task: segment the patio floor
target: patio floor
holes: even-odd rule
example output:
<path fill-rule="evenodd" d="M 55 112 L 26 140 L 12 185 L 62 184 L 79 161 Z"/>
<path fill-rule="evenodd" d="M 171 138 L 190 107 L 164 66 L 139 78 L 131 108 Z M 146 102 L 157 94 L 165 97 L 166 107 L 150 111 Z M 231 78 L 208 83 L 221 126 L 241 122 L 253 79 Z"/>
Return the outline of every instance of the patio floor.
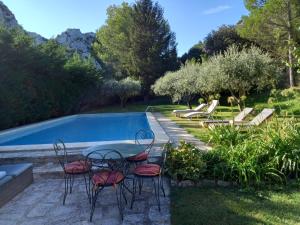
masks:
<path fill-rule="evenodd" d="M 115 190 L 111 187 L 106 188 L 99 197 L 97 203 L 92 224 L 89 221 L 90 206 L 88 202 L 83 180 L 79 179 L 75 180 L 73 193 L 67 196 L 66 204 L 62 205 L 64 182 L 62 179 L 41 179 L 36 181 L 12 200 L 0 209 L 0 225 L 84 225 L 89 224 L 110 225 L 129 224 L 127 225 L 150 224 L 170 225 L 170 213 L 169 186 L 165 181 L 166 197 L 161 196 L 161 212 L 159 212 L 154 194 L 152 190 L 151 182 L 146 181 L 141 195 L 137 195 L 137 199 L 132 210 L 128 204 L 125 208 L 124 219 L 125 220 L 121 221 L 116 201 Z M 128 194 L 128 199 L 131 197 Z"/>

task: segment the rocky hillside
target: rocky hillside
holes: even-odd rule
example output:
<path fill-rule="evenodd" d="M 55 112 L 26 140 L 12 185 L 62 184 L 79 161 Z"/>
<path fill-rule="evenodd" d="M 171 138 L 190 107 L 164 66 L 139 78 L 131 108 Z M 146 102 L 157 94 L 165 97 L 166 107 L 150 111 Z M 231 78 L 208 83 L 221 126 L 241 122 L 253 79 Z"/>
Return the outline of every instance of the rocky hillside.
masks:
<path fill-rule="evenodd" d="M 68 48 L 72 51 L 77 51 L 82 57 L 86 58 L 91 56 L 92 44 L 95 39 L 95 33 L 89 32 L 91 33 L 83 33 L 78 29 L 68 29 L 56 37 L 55 40 L 59 43 Z M 17 20 L 14 15 L 4 3 L 0 0 L 0 24 L 1 24 L 9 28 L 18 28 L 24 30 Z M 33 32 L 25 31 L 28 35 L 32 37 L 37 45 L 41 44 L 47 41 L 47 39 L 38 34 Z M 100 68 L 99 64 L 94 58 L 95 65 Z"/>

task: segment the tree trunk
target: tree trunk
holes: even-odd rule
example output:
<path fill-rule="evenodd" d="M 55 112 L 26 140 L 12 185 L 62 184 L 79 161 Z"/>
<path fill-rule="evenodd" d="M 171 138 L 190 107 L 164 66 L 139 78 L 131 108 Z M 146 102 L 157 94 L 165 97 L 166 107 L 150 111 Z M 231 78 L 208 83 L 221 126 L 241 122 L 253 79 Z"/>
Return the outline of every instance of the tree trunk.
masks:
<path fill-rule="evenodd" d="M 190 95 L 187 99 L 187 104 L 190 110 L 191 108 L 192 110 L 191 100 L 192 102 L 192 98 Z"/>
<path fill-rule="evenodd" d="M 288 51 L 288 58 L 289 68 L 288 72 L 289 76 L 289 81 L 290 87 L 294 87 L 294 83 L 293 68 L 292 69 L 293 63 L 292 46 L 292 24 L 291 9 L 291 5 L 290 0 L 288 0 L 288 19 L 287 23 L 288 27 L 288 46 L 289 44 Z"/>
<path fill-rule="evenodd" d="M 120 98 L 121 107 L 124 108 L 126 107 L 127 98 Z"/>
<path fill-rule="evenodd" d="M 144 103 L 149 103 L 149 94 L 144 94 Z"/>

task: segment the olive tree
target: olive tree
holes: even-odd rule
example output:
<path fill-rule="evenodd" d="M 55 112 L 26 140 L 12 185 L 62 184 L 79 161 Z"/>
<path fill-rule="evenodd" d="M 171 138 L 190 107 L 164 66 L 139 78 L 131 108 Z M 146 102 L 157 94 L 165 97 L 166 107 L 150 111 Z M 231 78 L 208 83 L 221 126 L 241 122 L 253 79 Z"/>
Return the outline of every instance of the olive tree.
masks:
<path fill-rule="evenodd" d="M 255 89 L 259 91 L 265 88 L 273 86 L 276 82 L 279 72 L 273 60 L 268 53 L 265 53 L 260 49 L 254 46 L 249 48 L 245 48 L 240 51 L 238 50 L 237 46 L 233 45 L 227 49 L 224 54 L 220 54 L 211 58 L 208 63 L 211 64 L 211 68 L 214 68 L 213 78 L 212 79 L 219 84 L 219 88 L 225 91 L 229 91 L 241 110 L 243 100 L 250 91 Z"/>
<path fill-rule="evenodd" d="M 172 72 L 168 72 L 162 77 L 158 79 L 155 83 L 152 88 L 155 94 L 162 96 L 167 96 L 171 97 L 172 102 L 178 102 L 182 101 L 186 102 L 190 109 L 191 107 L 191 102 L 193 98 L 198 92 L 196 85 L 197 76 L 198 76 L 201 65 L 193 62 L 189 62 L 181 67 L 178 71 Z"/>
<path fill-rule="evenodd" d="M 120 101 L 121 107 L 125 107 L 127 102 L 130 97 L 133 97 L 139 95 L 141 91 L 141 86 L 140 82 L 129 77 L 128 77 L 118 81 L 113 79 L 105 81 L 102 88 L 102 91 L 105 96 L 116 96 L 118 97 Z"/>

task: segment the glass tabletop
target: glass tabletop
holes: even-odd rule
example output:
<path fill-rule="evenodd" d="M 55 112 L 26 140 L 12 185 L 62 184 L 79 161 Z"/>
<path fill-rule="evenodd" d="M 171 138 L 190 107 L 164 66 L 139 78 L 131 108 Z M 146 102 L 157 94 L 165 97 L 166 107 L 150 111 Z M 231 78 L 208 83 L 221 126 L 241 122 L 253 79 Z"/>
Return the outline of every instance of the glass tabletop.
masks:
<path fill-rule="evenodd" d="M 94 151 L 99 151 L 103 154 L 110 151 L 115 150 L 121 153 L 124 158 L 125 158 L 136 155 L 137 154 L 143 151 L 147 148 L 147 145 L 141 145 L 133 143 L 118 143 L 116 144 L 107 144 L 92 146 L 87 148 L 82 151 L 82 155 L 85 156 L 90 155 L 88 156 L 92 158 L 100 155 L 95 154 L 94 156 L 93 154 L 89 155 L 90 153 Z"/>

